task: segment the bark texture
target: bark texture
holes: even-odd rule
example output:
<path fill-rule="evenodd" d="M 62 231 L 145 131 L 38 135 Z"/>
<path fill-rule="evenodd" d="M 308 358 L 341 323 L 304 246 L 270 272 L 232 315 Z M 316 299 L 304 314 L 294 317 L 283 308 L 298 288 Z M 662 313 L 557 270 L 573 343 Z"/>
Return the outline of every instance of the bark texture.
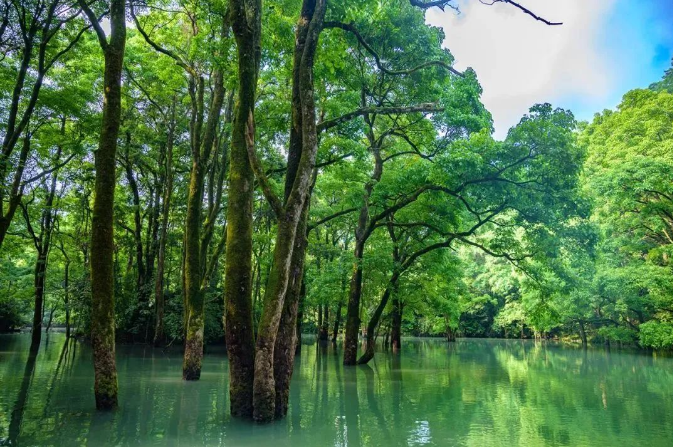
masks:
<path fill-rule="evenodd" d="M 113 259 L 114 253 L 113 224 L 113 209 L 116 180 L 115 171 L 116 165 L 115 161 L 120 124 L 121 102 L 121 81 L 126 37 L 125 0 L 110 0 L 110 22 L 111 34 L 108 42 L 95 14 L 90 10 L 84 0 L 80 0 L 80 5 L 87 15 L 98 36 L 105 60 L 104 81 L 104 93 L 102 127 L 98 149 L 95 154 L 95 190 L 91 234 L 91 273 L 92 307 L 91 335 L 95 376 L 94 391 L 97 409 L 104 410 L 115 409 L 118 404 L 118 389 L 115 356 L 114 285 Z"/>
<path fill-rule="evenodd" d="M 363 195 L 363 203 L 360 209 L 357 225 L 355 232 L 354 265 L 350 283 L 344 339 L 344 365 L 355 365 L 357 356 L 358 335 L 360 327 L 360 303 L 362 292 L 362 284 L 363 272 L 362 261 L 366 242 L 373 230 L 370 222 L 369 199 L 376 184 L 380 181 L 383 171 L 383 158 L 381 157 L 379 145 L 381 141 L 376 139 L 373 134 L 373 124 L 369 117 L 364 117 L 369 127 L 368 138 L 370 145 L 370 150 L 374 156 L 375 162 L 374 170 L 369 181 L 365 184 Z"/>
<path fill-rule="evenodd" d="M 238 91 L 232 129 L 229 174 L 229 197 L 228 201 L 224 295 L 225 305 L 224 325 L 229 364 L 229 385 L 231 414 L 238 417 L 253 417 L 253 397 L 254 343 L 252 313 L 252 214 L 254 174 L 250 165 L 246 138 L 248 118 L 254 115 L 256 88 L 261 52 L 261 0 L 229 0 L 232 28 L 237 44 L 238 66 Z"/>
<path fill-rule="evenodd" d="M 304 285 L 304 265 L 306 248 L 308 243 L 306 232 L 308 212 L 308 204 L 306 201 L 297 230 L 290 268 L 290 277 L 280 322 L 274 350 L 275 407 L 275 418 L 281 418 L 286 416 L 288 408 L 290 383 L 293 372 L 294 359 L 297 352 L 296 348 L 298 341 L 298 332 L 297 328 L 299 303 Z"/>
<path fill-rule="evenodd" d="M 291 259 L 298 227 L 307 200 L 310 194 L 318 144 L 315 107 L 313 69 L 315 55 L 325 13 L 326 5 L 324 0 L 305 0 L 303 6 L 298 28 L 306 27 L 306 36 L 301 53 L 301 57 L 295 56 L 295 62 L 299 60 L 298 76 L 301 108 L 301 154 L 292 186 L 284 206 L 274 205 L 281 202 L 271 195 L 269 189 L 264 187 L 265 181 L 263 171 L 256 169 L 256 173 L 266 195 L 278 215 L 278 227 L 272 268 L 265 294 L 263 311 L 258 330 L 255 357 L 255 373 L 253 387 L 253 418 L 259 422 L 270 422 L 276 415 L 276 390 L 274 374 L 274 350 L 289 280 Z M 251 151 L 249 144 L 249 154 L 254 166 L 255 162 L 254 146 Z"/>
<path fill-rule="evenodd" d="M 207 120 L 203 134 L 201 132 L 203 117 L 199 104 L 203 104 L 204 86 L 203 77 L 195 80 L 196 88 L 192 96 L 196 105 L 193 109 L 192 142 L 192 157 L 185 229 L 185 265 L 184 269 L 185 295 L 185 349 L 183 363 L 183 380 L 199 380 L 201 371 L 204 339 L 204 299 L 205 291 L 202 286 L 205 273 L 205 252 L 208 244 L 202 244 L 202 211 L 205 177 L 208 163 L 215 138 L 220 114 L 224 100 L 223 74 L 220 69 L 216 69 L 214 87 L 210 103 Z"/>

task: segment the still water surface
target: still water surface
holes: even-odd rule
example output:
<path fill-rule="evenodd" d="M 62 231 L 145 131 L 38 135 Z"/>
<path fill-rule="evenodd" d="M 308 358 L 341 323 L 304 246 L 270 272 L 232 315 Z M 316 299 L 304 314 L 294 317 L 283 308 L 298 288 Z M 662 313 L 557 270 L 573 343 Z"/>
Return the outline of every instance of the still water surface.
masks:
<path fill-rule="evenodd" d="M 301 356 L 296 361 L 288 419 L 262 427 L 229 417 L 227 366 L 225 351 L 212 349 L 206 356 L 200 382 L 181 381 L 181 353 L 138 346 L 119 346 L 117 354 L 121 409 L 104 415 L 93 411 L 93 372 L 89 347 L 72 341 L 66 348 L 63 335 L 52 333 L 33 362 L 28 355 L 29 335 L 0 336 L 0 444 L 27 446 L 135 446 L 154 445 L 181 446 L 204 445 L 229 446 L 454 446 L 673 446 L 673 360 L 643 353 L 598 349 L 585 350 L 528 341 L 462 340 L 450 345 L 440 340 L 418 339 L 405 340 L 402 354 L 378 353 L 370 367 L 343 368 L 339 351 L 306 339 Z"/>

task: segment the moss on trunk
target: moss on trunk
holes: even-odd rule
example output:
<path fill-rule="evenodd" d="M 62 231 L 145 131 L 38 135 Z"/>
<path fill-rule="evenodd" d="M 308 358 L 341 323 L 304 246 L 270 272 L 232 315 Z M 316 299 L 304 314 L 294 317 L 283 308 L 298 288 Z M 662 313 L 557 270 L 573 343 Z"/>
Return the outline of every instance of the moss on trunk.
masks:
<path fill-rule="evenodd" d="M 126 33 L 125 12 L 125 0 L 110 0 L 111 35 L 109 43 L 105 41 L 105 35 L 98 24 L 96 15 L 80 0 L 80 6 L 85 9 L 92 24 L 97 31 L 105 59 L 104 82 L 104 94 L 102 128 L 98 149 L 95 153 L 95 190 L 91 235 L 91 273 L 92 309 L 91 334 L 95 377 L 94 390 L 97 409 L 104 410 L 116 408 L 118 404 L 117 391 L 117 375 L 115 359 L 114 279 L 113 274 L 114 239 L 113 234 L 113 217 L 117 140 L 120 124 L 121 102 L 121 76 L 123 65 Z"/>
<path fill-rule="evenodd" d="M 280 213 L 272 268 L 265 296 L 263 312 L 258 331 L 256 346 L 253 400 L 253 418 L 259 422 L 270 422 L 276 415 L 275 407 L 274 350 L 290 274 L 290 267 L 297 229 L 303 213 L 305 203 L 310 196 L 318 143 L 317 136 L 313 73 L 314 59 L 325 13 L 326 5 L 324 0 L 304 0 L 299 26 L 307 26 L 306 37 L 301 55 L 299 69 L 298 77 L 301 106 L 301 156 L 290 192 L 286 194 L 287 200 Z"/>
<path fill-rule="evenodd" d="M 288 408 L 290 383 L 293 372 L 294 359 L 297 352 L 296 348 L 298 341 L 298 332 L 296 328 L 298 317 L 299 302 L 302 295 L 305 253 L 308 241 L 306 233 L 308 212 L 308 203 L 305 203 L 297 230 L 290 268 L 290 274 L 288 286 L 276 340 L 274 352 L 275 405 L 275 418 L 283 418 L 287 413 Z"/>
<path fill-rule="evenodd" d="M 229 389 L 231 414 L 237 417 L 252 417 L 253 407 L 254 342 L 252 312 L 252 216 L 254 175 L 249 161 L 246 137 L 248 119 L 254 112 L 257 79 L 261 54 L 261 0 L 230 0 L 229 4 L 232 28 L 237 44 L 238 66 L 238 91 L 232 128 L 229 173 L 229 195 L 228 199 L 224 296 L 225 306 L 224 325 L 229 364 Z"/>
<path fill-rule="evenodd" d="M 200 251 L 200 240 L 201 214 L 203 190 L 203 172 L 197 155 L 193 158 L 188 195 L 187 213 L 185 229 L 185 254 L 184 273 L 185 295 L 184 299 L 185 325 L 185 346 L 183 364 L 183 380 L 198 380 L 200 376 L 203 352 L 204 314 L 204 300 L 201 288 L 201 277 L 202 273 Z"/>

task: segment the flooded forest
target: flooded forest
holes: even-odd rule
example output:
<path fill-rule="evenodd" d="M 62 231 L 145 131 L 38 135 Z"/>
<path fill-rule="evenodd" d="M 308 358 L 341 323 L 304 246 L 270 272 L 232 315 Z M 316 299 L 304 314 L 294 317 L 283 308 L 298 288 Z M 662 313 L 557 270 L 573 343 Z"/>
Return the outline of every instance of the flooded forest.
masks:
<path fill-rule="evenodd" d="M 481 74 L 463 54 L 458 65 L 451 46 L 462 42 L 460 33 L 435 25 L 436 17 L 468 18 L 497 11 L 498 29 L 514 33 L 521 22 L 543 40 L 573 24 L 538 0 L 352 0 L 0 0 L 0 445 L 249 445 L 336 446 L 669 445 L 673 442 L 673 114 L 673 47 L 661 49 L 669 65 L 650 82 L 617 92 L 618 105 L 588 114 L 547 102 L 542 95 L 504 131 L 497 111 L 489 109 Z M 474 59 L 487 46 L 474 44 Z"/>

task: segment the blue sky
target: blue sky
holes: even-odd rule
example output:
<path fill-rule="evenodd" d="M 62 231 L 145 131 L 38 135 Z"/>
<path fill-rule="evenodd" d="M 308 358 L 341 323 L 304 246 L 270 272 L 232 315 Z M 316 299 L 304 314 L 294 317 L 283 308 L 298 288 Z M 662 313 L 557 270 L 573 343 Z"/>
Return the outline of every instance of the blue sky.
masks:
<path fill-rule="evenodd" d="M 645 87 L 659 79 L 670 65 L 673 54 L 673 0 L 518 0 L 521 4 L 547 18 L 565 23 L 558 27 L 549 27 L 505 4 L 486 6 L 475 0 L 459 0 L 461 12 L 431 10 L 427 15 L 428 22 L 443 28 L 446 35 L 445 45 L 454 54 L 456 68 L 474 67 L 484 90 L 483 101 L 494 117 L 497 137 L 503 138 L 509 127 L 515 124 L 532 104 L 546 102 L 572 110 L 578 119 L 590 120 L 594 113 L 617 106 L 623 94 L 632 88 Z"/>

